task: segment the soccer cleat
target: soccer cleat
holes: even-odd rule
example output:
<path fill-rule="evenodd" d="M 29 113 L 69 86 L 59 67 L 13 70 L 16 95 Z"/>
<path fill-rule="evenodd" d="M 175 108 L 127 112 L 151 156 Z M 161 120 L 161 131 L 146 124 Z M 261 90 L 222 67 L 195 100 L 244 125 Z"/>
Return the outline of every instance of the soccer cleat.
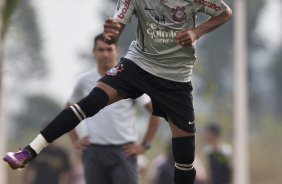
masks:
<path fill-rule="evenodd" d="M 3 157 L 3 161 L 4 161 L 13 169 L 19 169 L 24 168 L 32 159 L 33 161 L 33 157 L 30 151 L 26 149 L 21 149 L 17 152 L 9 152 Z"/>

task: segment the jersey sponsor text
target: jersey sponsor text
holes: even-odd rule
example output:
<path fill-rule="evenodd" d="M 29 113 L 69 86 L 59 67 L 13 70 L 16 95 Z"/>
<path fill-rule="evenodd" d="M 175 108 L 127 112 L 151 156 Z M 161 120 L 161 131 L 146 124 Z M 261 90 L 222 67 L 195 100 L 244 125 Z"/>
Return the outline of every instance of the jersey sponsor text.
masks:
<path fill-rule="evenodd" d="M 124 6 L 121 11 L 121 12 L 118 16 L 120 19 L 124 19 L 125 15 L 127 12 L 132 1 L 133 0 L 126 0 Z"/>
<path fill-rule="evenodd" d="M 218 11 L 222 8 L 219 6 L 217 6 L 217 5 L 206 0 L 195 0 L 195 2 L 207 7 L 216 10 L 214 11 Z"/>
<path fill-rule="evenodd" d="M 151 23 L 147 22 L 147 26 L 148 26 L 147 30 L 147 34 L 150 35 L 151 38 L 154 39 L 155 42 L 162 43 L 170 43 L 175 42 L 175 38 L 177 33 L 177 31 L 170 30 L 170 31 L 165 30 L 165 28 L 164 27 L 154 23 Z"/>

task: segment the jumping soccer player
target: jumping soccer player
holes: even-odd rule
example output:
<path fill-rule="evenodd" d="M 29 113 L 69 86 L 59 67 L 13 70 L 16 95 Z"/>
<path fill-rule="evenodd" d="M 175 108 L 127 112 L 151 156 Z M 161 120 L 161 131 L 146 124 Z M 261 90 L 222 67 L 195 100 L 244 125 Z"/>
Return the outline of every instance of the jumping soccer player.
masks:
<path fill-rule="evenodd" d="M 75 104 L 64 110 L 44 129 L 40 133 L 30 144 L 20 151 L 7 153 L 4 159 L 11 167 L 15 169 L 23 167 L 38 155 L 42 149 L 64 134 L 68 132 L 78 125 L 80 121 L 95 114 L 104 107 L 122 99 L 129 98 L 136 98 L 145 93 L 149 95 L 153 104 L 153 114 L 159 116 L 164 117 L 170 124 L 172 135 L 172 150 L 175 163 L 175 168 L 174 179 L 176 184 L 193 184 L 196 172 L 193 165 L 195 150 L 195 120 L 192 99 L 192 86 L 191 81 L 192 69 L 196 58 L 194 44 L 197 39 L 219 27 L 230 19 L 232 12 L 230 8 L 221 0 L 157 0 L 153 1 L 145 0 L 118 0 L 117 9 L 113 18 L 106 20 L 104 27 L 104 38 L 106 43 L 111 44 L 116 43 L 126 24 L 129 23 L 132 16 L 135 14 L 138 20 L 137 37 L 136 41 L 133 41 L 125 57 L 121 59 L 120 63 L 106 73 L 106 75 L 99 80 L 90 94 Z M 199 25 L 195 26 L 195 19 L 198 12 L 212 16 L 209 20 Z"/>

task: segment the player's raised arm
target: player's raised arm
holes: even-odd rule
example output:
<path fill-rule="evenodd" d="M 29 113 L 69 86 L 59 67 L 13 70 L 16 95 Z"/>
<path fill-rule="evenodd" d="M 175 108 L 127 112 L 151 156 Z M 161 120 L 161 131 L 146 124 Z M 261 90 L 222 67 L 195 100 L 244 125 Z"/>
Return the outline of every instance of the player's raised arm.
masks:
<path fill-rule="evenodd" d="M 126 24 L 127 24 L 131 21 L 131 17 L 132 17 L 135 11 L 134 4 L 134 0 L 119 0 L 117 4 L 115 13 L 113 17 L 106 20 L 104 24 L 104 39 L 107 44 L 112 44 L 117 42 L 119 37 L 121 34 Z"/>
<path fill-rule="evenodd" d="M 124 24 L 120 23 L 117 20 L 110 18 L 106 20 L 104 24 L 104 31 L 103 35 L 104 37 L 104 41 L 108 44 L 113 44 L 117 42 L 119 37 L 121 34 L 125 26 Z"/>
<path fill-rule="evenodd" d="M 217 0 L 208 0 L 211 2 L 202 4 L 201 1 L 194 1 L 197 3 L 198 11 L 211 16 L 211 18 L 207 21 L 199 25 L 192 29 L 188 30 L 183 30 L 177 33 L 176 37 L 176 41 L 183 46 L 186 46 L 191 44 L 202 36 L 214 30 L 225 23 L 230 19 L 232 15 L 232 11 L 223 1 Z"/>
<path fill-rule="evenodd" d="M 222 12 L 222 13 L 218 15 L 213 17 L 206 22 L 202 24 L 201 24 L 195 28 L 194 29 L 194 33 L 195 31 L 197 35 L 197 39 L 202 36 L 209 32 L 210 32 L 227 22 L 231 17 L 232 14 L 232 10 L 228 7 L 227 9 Z"/>

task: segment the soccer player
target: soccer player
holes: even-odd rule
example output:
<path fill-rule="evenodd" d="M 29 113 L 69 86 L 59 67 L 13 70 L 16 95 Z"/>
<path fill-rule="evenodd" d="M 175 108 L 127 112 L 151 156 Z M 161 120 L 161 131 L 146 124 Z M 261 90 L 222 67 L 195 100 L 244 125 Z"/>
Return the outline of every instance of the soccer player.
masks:
<path fill-rule="evenodd" d="M 91 184 L 137 184 L 138 182 L 137 163 L 136 156 L 145 152 L 150 146 L 150 144 L 158 127 L 160 118 L 151 116 L 147 132 L 141 144 L 136 144 L 137 138 L 137 132 L 135 128 L 136 118 L 136 113 L 135 108 L 137 105 L 146 109 L 150 112 L 152 111 L 152 106 L 150 98 L 145 94 L 135 100 L 129 99 L 125 99 L 103 109 L 95 116 L 85 119 L 83 123 L 81 129 L 85 128 L 88 136 L 83 135 L 79 136 L 79 128 L 71 131 L 71 138 L 76 148 L 83 151 L 83 161 L 86 183 Z M 91 91 L 97 80 L 101 78 L 108 70 L 115 66 L 119 52 L 119 47 L 115 44 L 109 45 L 104 42 L 103 33 L 95 37 L 94 42 L 93 54 L 96 59 L 97 69 L 94 69 L 81 75 L 76 84 L 67 106 L 75 103 L 82 98 L 86 96 Z"/>
<path fill-rule="evenodd" d="M 176 184 L 193 184 L 196 172 L 193 165 L 195 150 L 195 120 L 192 99 L 192 87 L 191 80 L 192 70 L 195 60 L 195 41 L 207 33 L 212 31 L 226 22 L 230 19 L 232 12 L 230 8 L 221 0 L 157 0 L 153 1 L 145 0 L 119 0 L 114 17 L 107 20 L 104 25 L 104 39 L 106 43 L 111 44 L 116 43 L 125 26 L 135 14 L 138 20 L 137 35 L 137 39 L 133 41 L 125 57 L 121 59 L 120 63 L 106 73 L 106 75 L 100 79 L 90 94 L 75 104 L 64 110 L 45 128 L 41 132 L 30 144 L 20 151 L 7 153 L 4 159 L 11 167 L 16 169 L 22 167 L 36 157 L 42 149 L 55 140 L 78 125 L 80 121 L 95 114 L 104 107 L 124 98 L 136 98 L 145 93 L 149 95 L 152 101 L 153 107 L 153 114 L 159 116 L 163 117 L 169 122 L 172 134 L 172 150 L 175 163 L 175 168 L 174 179 Z M 195 25 L 195 19 L 198 11 L 211 16 L 209 20 L 198 25 Z"/>

